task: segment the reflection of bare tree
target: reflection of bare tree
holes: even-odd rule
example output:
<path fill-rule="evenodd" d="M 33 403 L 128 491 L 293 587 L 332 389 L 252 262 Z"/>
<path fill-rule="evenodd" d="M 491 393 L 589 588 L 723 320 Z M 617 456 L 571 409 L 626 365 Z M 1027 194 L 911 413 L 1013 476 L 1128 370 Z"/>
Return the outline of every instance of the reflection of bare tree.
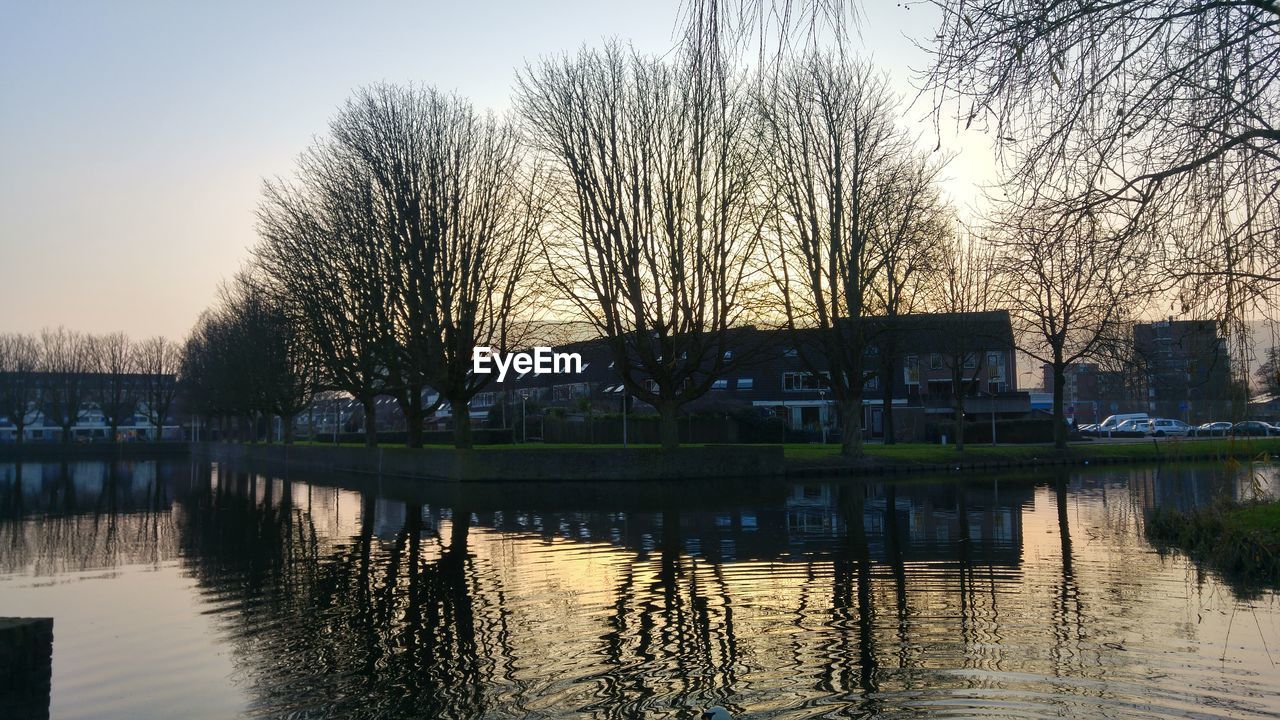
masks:
<path fill-rule="evenodd" d="M 864 517 L 866 487 L 860 484 L 841 487 L 839 496 L 846 532 L 846 542 L 834 558 L 832 612 L 834 624 L 840 633 L 838 661 L 831 663 L 831 668 L 823 670 L 820 687 L 830 692 L 847 693 L 857 685 L 868 704 L 865 709 L 874 713 L 875 702 L 868 697 L 877 692 L 879 662 L 877 658 L 874 623 L 876 614 L 872 597 L 871 562 Z M 849 643 L 850 629 L 857 629 L 856 651 Z M 855 658 L 857 662 L 856 670 L 848 663 Z"/>
<path fill-rule="evenodd" d="M 155 565 L 177 554 L 166 488 L 172 483 L 181 484 L 183 467 L 168 463 L 122 461 L 101 463 L 14 464 L 0 474 L 0 495 L 5 499 L 0 509 L 0 537 L 4 537 L 5 551 L 0 554 L 0 573 L 27 572 L 43 575 L 140 564 Z M 137 487 L 133 478 L 140 475 L 149 478 L 145 488 Z"/>
<path fill-rule="evenodd" d="M 485 713 L 494 679 L 491 657 L 502 654 L 501 648 L 481 647 L 481 638 L 494 637 L 495 612 L 476 612 L 475 596 L 485 595 L 487 609 L 500 608 L 467 549 L 471 513 L 455 509 L 447 543 L 424 527 L 422 505 L 406 504 L 403 526 L 391 543 L 376 538 L 376 493 L 366 489 L 361 496 L 361 520 L 357 532 L 349 538 L 318 538 L 309 502 L 296 508 L 290 482 L 276 492 L 277 481 L 243 474 L 222 478 L 213 491 L 187 500 L 181 528 L 186 555 L 203 589 L 217 603 L 244 675 L 252 680 L 256 712 L 306 717 L 388 717 L 479 716 Z"/>

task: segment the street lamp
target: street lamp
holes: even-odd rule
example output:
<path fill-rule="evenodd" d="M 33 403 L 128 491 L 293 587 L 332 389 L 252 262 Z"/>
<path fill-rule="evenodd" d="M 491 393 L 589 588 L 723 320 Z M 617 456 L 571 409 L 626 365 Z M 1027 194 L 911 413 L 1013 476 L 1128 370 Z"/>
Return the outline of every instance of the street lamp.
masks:
<path fill-rule="evenodd" d="M 826 412 L 825 389 L 821 388 L 819 389 L 820 407 L 820 415 L 819 419 L 822 435 L 822 443 L 827 445 L 827 425 L 825 416 Z"/>

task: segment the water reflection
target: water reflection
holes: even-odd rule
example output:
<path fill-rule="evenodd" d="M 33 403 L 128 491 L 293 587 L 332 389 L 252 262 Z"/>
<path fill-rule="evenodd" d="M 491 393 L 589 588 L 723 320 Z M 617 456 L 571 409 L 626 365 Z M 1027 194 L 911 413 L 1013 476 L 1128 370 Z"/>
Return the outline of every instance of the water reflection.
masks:
<path fill-rule="evenodd" d="M 233 659 L 246 715 L 269 717 L 689 717 L 691 708 L 720 703 L 754 717 L 1011 716 L 1280 716 L 1280 684 L 1270 648 L 1280 647 L 1280 612 L 1272 594 L 1242 599 L 1177 557 L 1158 557 L 1141 537 L 1143 514 L 1161 504 L 1200 503 L 1224 492 L 1240 498 L 1279 486 L 1275 466 L 1252 466 L 1235 473 L 1208 467 L 935 481 L 673 486 L 477 486 L 365 483 L 346 478 L 274 477 L 222 465 L 96 464 L 0 466 L 0 528 L 6 541 L 2 572 L 57 575 L 68 570 L 177 560 L 195 580 L 196 594 Z"/>

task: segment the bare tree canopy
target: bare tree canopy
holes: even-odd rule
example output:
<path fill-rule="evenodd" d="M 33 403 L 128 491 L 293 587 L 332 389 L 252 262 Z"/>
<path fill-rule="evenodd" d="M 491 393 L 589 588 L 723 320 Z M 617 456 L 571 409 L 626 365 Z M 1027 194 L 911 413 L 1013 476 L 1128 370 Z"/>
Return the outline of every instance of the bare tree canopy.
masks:
<path fill-rule="evenodd" d="M 781 51 L 794 44 L 816 45 L 821 38 L 827 37 L 838 43 L 842 42 L 857 24 L 860 16 L 858 0 L 686 0 L 682 3 L 679 25 L 685 43 L 693 48 L 733 54 L 736 50 L 748 50 L 753 40 L 759 55 L 763 57 L 771 44 Z"/>
<path fill-rule="evenodd" d="M 104 335 L 90 337 L 88 348 L 91 369 L 95 379 L 93 393 L 109 429 L 111 442 L 115 442 L 118 438 L 120 424 L 131 419 L 138 406 L 139 390 L 134 376 L 137 370 L 137 360 L 132 341 L 123 331 Z"/>
<path fill-rule="evenodd" d="M 262 241 L 256 252 L 258 264 L 273 293 L 285 300 L 321 358 L 327 386 L 350 393 L 364 405 L 366 444 L 376 444 L 376 396 L 394 395 L 407 419 L 409 446 L 421 446 L 423 419 L 436 406 L 424 407 L 425 390 L 432 387 L 451 404 L 457 446 L 471 445 L 468 403 L 489 377 L 470 374 L 473 348 L 484 344 L 503 350 L 519 343 L 537 315 L 530 268 L 537 226 L 529 200 L 532 192 L 517 131 L 508 123 L 476 111 L 466 100 L 428 88 L 375 85 L 356 92 L 330 123 L 330 133 L 302 157 L 296 182 L 268 182 L 259 216 Z"/>
<path fill-rule="evenodd" d="M 1066 367 L 1096 354 L 1113 334 L 1113 328 L 1140 312 L 1149 296 L 1144 276 L 1146 253 L 1143 242 L 1149 235 L 1133 234 L 1131 218 L 1053 213 L 1052 209 L 1010 205 L 995 227 L 994 236 L 1000 280 L 999 301 L 1010 310 L 1021 349 L 1032 357 L 1052 367 L 1056 445 L 1064 448 L 1067 436 L 1063 400 Z"/>
<path fill-rule="evenodd" d="M 941 351 L 943 367 L 949 372 L 953 414 L 953 434 L 957 450 L 964 450 L 964 420 L 966 399 L 979 385 L 983 374 L 991 371 L 984 362 L 984 351 L 998 346 L 988 334 L 989 323 L 956 319 L 996 310 L 998 298 L 997 258 L 994 247 L 966 229 L 951 232 L 941 249 L 936 282 L 932 287 L 929 302 L 931 309 L 944 315 L 948 326 L 938 328 L 937 341 Z"/>
<path fill-rule="evenodd" d="M 1019 0 L 934 0 L 943 20 L 928 48 L 934 63 L 923 79 L 938 109 L 952 108 L 959 123 L 992 130 L 1016 185 L 1054 184 L 1065 168 L 1083 179 L 1069 193 L 1059 186 L 1041 194 L 1056 198 L 1060 211 L 1082 213 L 1118 203 L 1135 222 L 1161 224 L 1163 251 L 1154 256 L 1166 276 L 1181 284 L 1181 310 L 1218 317 L 1242 315 L 1280 282 L 1280 131 L 1273 124 L 1280 111 L 1280 6 L 1268 0 L 1210 1 L 1023 2 Z"/>
<path fill-rule="evenodd" d="M 479 344 L 505 350 L 521 339 L 532 308 L 533 273 L 529 273 L 536 233 L 528 199 L 531 191 L 523 174 L 523 154 L 515 128 L 491 115 L 480 114 L 466 100 L 431 89 L 379 85 L 359 91 L 332 123 L 334 141 L 367 171 L 381 231 L 398 353 L 389 356 L 399 381 L 401 403 L 412 427 L 420 428 L 422 387 L 432 385 L 451 404 L 457 447 L 471 447 L 468 403 L 489 377 L 471 374 L 472 350 Z"/>
<path fill-rule="evenodd" d="M 772 81 L 760 87 L 757 104 L 760 121 L 760 161 L 764 169 L 763 196 L 771 199 L 765 253 L 787 327 L 817 338 L 817 348 L 798 342 L 798 350 L 815 372 L 826 372 L 844 424 L 843 453 L 861 455 L 863 388 L 876 369 L 868 358 L 872 329 L 863 319 L 892 307 L 907 312 L 916 295 L 915 280 L 926 274 L 947 213 L 933 184 L 939 167 L 916 150 L 912 137 L 896 124 L 901 108 L 882 77 L 866 64 L 815 53 L 781 68 Z"/>
<path fill-rule="evenodd" d="M 267 182 L 258 215 L 261 240 L 254 253 L 265 280 L 276 294 L 288 300 L 290 311 L 300 322 L 317 353 L 325 385 L 348 393 L 365 407 L 365 443 L 377 445 L 375 403 L 377 396 L 388 391 L 388 357 L 394 350 L 389 259 L 384 249 L 379 209 L 371 191 L 372 179 L 367 168 L 349 158 L 343 149 L 330 140 L 321 140 L 300 158 L 297 181 L 291 183 L 280 180 Z"/>
<path fill-rule="evenodd" d="M 676 420 L 679 407 L 703 394 L 733 362 L 730 331 L 746 317 L 752 262 L 758 236 L 753 209 L 755 171 L 749 156 L 751 114 L 740 81 L 702 53 L 686 52 L 673 63 L 639 56 L 615 44 L 529 67 L 519 78 L 519 102 L 534 146 L 549 162 L 546 200 L 549 216 L 542 250 L 554 282 L 575 313 L 592 323 L 609 345 L 628 392 L 659 409 L 663 447 L 678 445 Z"/>
<path fill-rule="evenodd" d="M 21 334 L 0 334 L 0 415 L 6 416 L 15 426 L 16 442 L 24 443 L 26 426 L 34 419 L 38 395 L 36 374 L 40 369 L 40 344 L 33 336 Z"/>
<path fill-rule="evenodd" d="M 154 440 L 162 440 L 164 424 L 172 411 L 178 392 L 177 378 L 182 357 L 179 346 L 160 335 L 137 343 L 135 347 L 136 367 L 142 378 L 142 393 L 143 407 L 148 419 L 155 428 Z"/>

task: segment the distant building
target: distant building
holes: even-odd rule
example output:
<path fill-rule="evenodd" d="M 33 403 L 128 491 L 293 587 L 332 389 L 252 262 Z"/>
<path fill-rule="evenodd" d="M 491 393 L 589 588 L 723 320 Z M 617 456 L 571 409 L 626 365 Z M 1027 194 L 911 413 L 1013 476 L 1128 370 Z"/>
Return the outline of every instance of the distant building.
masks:
<path fill-rule="evenodd" d="M 896 435 L 901 439 L 923 439 L 926 423 L 948 421 L 952 412 L 951 373 L 947 357 L 954 356 L 958 336 L 963 334 L 969 350 L 964 353 L 964 376 L 967 387 L 966 413 L 979 416 L 1018 417 L 1031 411 L 1026 393 L 1018 393 L 1011 325 L 1006 311 L 983 313 L 899 316 L 890 329 L 882 318 L 867 318 L 870 341 L 865 359 L 867 370 L 878 370 L 882 348 L 895 348 L 890 380 Z M 828 387 L 821 357 L 810 333 L 745 328 L 739 331 L 728 355 L 739 354 L 740 366 L 715 381 L 706 394 L 683 408 L 687 411 L 710 412 L 749 409 L 784 420 L 791 430 L 817 434 L 838 431 L 835 401 Z M 583 359 L 581 375 L 512 373 L 501 383 L 495 381 L 471 401 L 471 417 L 478 420 L 502 412 L 508 403 L 535 402 L 542 408 L 557 407 L 571 412 L 590 407 L 596 412 L 621 412 L 627 393 L 614 366 L 615 361 L 603 341 L 594 340 L 557 347 L 556 351 L 579 353 Z M 884 435 L 884 396 L 881 373 L 865 382 L 862 423 L 866 437 L 878 438 Z M 634 398 L 630 406 L 633 411 L 646 406 Z"/>
<path fill-rule="evenodd" d="M 1225 338 L 1219 335 L 1216 322 L 1207 320 L 1170 320 L 1136 324 L 1133 330 L 1134 359 L 1145 381 L 1145 410 L 1153 416 L 1175 418 L 1197 423 L 1230 417 L 1230 361 Z"/>
<path fill-rule="evenodd" d="M 1108 416 L 1120 412 L 1139 412 L 1147 410 L 1142 400 L 1135 400 L 1126 385 L 1124 372 L 1103 369 L 1097 363 L 1077 362 L 1066 367 L 1063 399 L 1066 415 L 1080 424 L 1100 422 Z M 1051 389 L 1053 381 L 1052 364 L 1043 364 L 1044 385 Z"/>

